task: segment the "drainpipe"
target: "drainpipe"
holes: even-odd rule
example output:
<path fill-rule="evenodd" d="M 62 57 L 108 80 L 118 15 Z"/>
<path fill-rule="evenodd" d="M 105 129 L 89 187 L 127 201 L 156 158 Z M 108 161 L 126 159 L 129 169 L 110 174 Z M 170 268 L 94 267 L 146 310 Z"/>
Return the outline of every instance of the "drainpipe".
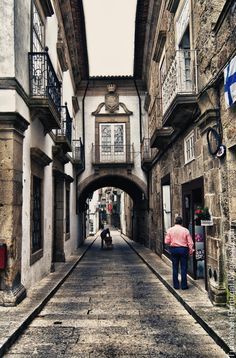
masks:
<path fill-rule="evenodd" d="M 140 135 L 140 143 L 142 143 L 142 118 L 141 103 L 141 99 L 138 89 L 137 84 L 135 78 L 134 81 L 135 86 L 139 101 L 139 119 Z"/>
<path fill-rule="evenodd" d="M 141 99 L 138 88 L 135 78 L 134 81 L 135 86 L 139 101 L 139 118 L 140 136 L 140 144 L 141 144 L 143 139 L 142 134 L 142 114 Z M 150 192 L 149 194 L 150 187 L 149 183 L 150 179 L 150 169 L 146 170 L 145 170 L 147 177 L 147 210 L 149 214 Z M 148 234 L 149 238 L 150 238 L 149 232 Z M 148 228 L 147 226 L 147 230 L 148 232 Z M 150 244 L 149 242 L 149 246 L 150 248 Z M 132 234 L 133 236 L 133 231 Z"/>
<path fill-rule="evenodd" d="M 89 80 L 88 79 L 86 86 L 84 94 L 82 100 L 82 122 L 83 138 L 83 158 L 84 162 L 83 166 L 85 170 L 85 99 L 87 92 L 89 84 Z"/>

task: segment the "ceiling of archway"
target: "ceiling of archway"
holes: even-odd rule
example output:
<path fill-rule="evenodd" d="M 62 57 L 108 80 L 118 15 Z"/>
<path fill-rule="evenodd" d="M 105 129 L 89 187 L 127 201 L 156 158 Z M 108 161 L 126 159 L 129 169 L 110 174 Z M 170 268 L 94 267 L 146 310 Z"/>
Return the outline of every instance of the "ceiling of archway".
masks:
<path fill-rule="evenodd" d="M 100 188 L 110 186 L 118 188 L 128 193 L 135 203 L 138 203 L 146 197 L 146 193 L 145 188 L 142 188 L 142 181 L 137 178 L 135 181 L 131 177 L 130 179 L 117 175 L 108 175 L 104 176 L 101 176 L 88 182 L 84 188 L 79 188 L 79 206 L 84 207 L 85 202 L 92 192 L 93 192 Z"/>

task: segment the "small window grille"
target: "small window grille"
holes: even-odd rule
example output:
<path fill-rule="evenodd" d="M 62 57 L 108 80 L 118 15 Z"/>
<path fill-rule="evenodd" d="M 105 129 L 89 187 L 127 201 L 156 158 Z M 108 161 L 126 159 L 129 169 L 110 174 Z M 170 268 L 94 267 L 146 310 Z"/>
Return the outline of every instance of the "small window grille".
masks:
<path fill-rule="evenodd" d="M 32 253 L 36 252 L 42 248 L 42 197 L 41 199 L 42 191 L 42 180 L 36 176 L 33 176 L 33 205 L 32 232 Z"/>
<path fill-rule="evenodd" d="M 66 232 L 67 234 L 70 233 L 70 190 L 67 189 L 66 192 Z"/>
<path fill-rule="evenodd" d="M 184 142 L 185 152 L 185 164 L 195 159 L 194 146 L 194 133 L 193 131 L 185 138 Z"/>

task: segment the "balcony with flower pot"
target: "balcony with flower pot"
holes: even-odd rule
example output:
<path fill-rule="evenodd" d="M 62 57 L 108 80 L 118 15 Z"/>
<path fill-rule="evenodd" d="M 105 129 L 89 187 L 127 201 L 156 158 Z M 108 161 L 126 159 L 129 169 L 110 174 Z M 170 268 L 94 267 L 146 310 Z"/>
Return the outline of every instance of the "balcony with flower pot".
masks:
<path fill-rule="evenodd" d="M 208 208 L 209 207 L 205 207 L 203 208 L 199 207 L 195 210 L 194 215 L 195 213 L 195 221 L 196 225 L 207 226 L 212 226 L 213 224 L 213 220 Z"/>

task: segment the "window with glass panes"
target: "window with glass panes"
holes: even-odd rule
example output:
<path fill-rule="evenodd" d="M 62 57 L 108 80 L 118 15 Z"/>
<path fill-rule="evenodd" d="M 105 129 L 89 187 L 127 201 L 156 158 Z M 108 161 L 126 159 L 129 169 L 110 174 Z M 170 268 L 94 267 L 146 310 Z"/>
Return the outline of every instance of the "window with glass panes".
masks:
<path fill-rule="evenodd" d="M 33 175 L 32 180 L 33 178 L 32 199 L 32 249 L 32 253 L 36 252 L 42 248 L 42 179 L 38 177 Z"/>
<path fill-rule="evenodd" d="M 185 164 L 189 162 L 194 159 L 195 159 L 194 146 L 194 133 L 193 131 L 185 138 L 184 142 L 185 160 Z"/>
<path fill-rule="evenodd" d="M 44 51 L 44 47 L 45 29 L 44 24 L 41 17 L 39 12 L 35 4 L 36 3 L 33 3 L 32 10 L 32 51 L 35 52 L 40 52 Z"/>

